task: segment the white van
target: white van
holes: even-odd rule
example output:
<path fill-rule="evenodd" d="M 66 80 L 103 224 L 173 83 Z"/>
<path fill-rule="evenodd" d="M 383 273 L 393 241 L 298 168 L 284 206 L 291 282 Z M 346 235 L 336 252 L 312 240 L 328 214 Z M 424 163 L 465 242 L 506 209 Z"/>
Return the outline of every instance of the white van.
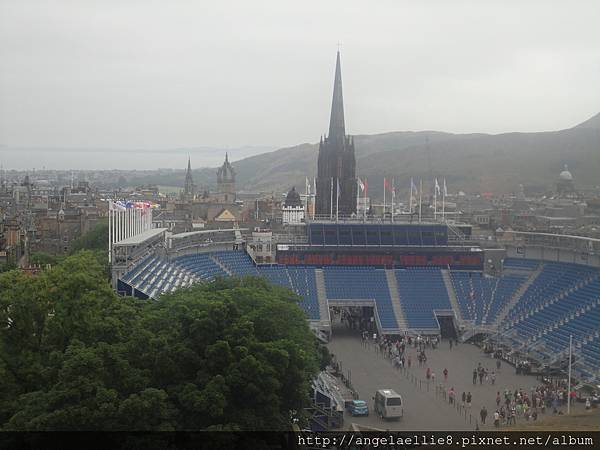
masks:
<path fill-rule="evenodd" d="M 376 414 L 385 419 L 399 418 L 403 417 L 403 401 L 401 396 L 391 389 L 381 389 L 376 392 L 375 398 L 373 396 L 374 404 L 374 410 Z"/>

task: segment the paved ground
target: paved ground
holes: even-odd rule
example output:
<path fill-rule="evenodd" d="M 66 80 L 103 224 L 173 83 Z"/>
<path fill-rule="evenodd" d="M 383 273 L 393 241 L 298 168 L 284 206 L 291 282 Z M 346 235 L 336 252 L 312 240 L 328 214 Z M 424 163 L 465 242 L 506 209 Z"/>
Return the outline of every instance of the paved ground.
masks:
<path fill-rule="evenodd" d="M 461 344 L 449 351 L 448 341 L 444 341 L 436 350 L 428 349 L 426 353 L 428 357 L 427 366 L 419 367 L 416 363 L 416 350 L 411 348 L 408 352 L 412 357 L 413 364 L 410 370 L 398 370 L 393 368 L 390 361 L 378 354 L 372 346 L 363 347 L 358 333 L 337 324 L 333 331 L 331 340 L 328 347 L 341 363 L 343 372 L 350 375 L 351 381 L 361 399 L 366 400 L 371 410 L 373 403 L 372 399 L 377 389 L 392 388 L 402 395 L 404 402 L 404 418 L 399 421 L 384 421 L 372 414 L 368 417 L 346 417 L 346 426 L 353 422 L 362 425 L 388 430 L 474 430 L 477 424 L 480 429 L 493 428 L 489 419 L 496 407 L 496 392 L 507 388 L 513 390 L 520 388 L 528 390 L 540 383 L 532 376 L 516 375 L 514 368 L 504 362 L 494 384 L 472 385 L 472 372 L 479 362 L 490 370 L 495 367 L 495 360 L 484 354 L 478 347 L 468 344 Z M 471 410 L 457 409 L 450 405 L 435 385 L 442 385 L 445 392 L 453 386 L 459 399 L 463 391 L 472 393 L 473 399 Z M 483 426 L 479 421 L 479 413 L 484 403 L 489 413 L 487 424 Z M 427 384 L 425 375 L 428 366 L 436 375 L 435 383 Z M 448 381 L 444 382 L 442 373 L 445 367 L 449 372 Z"/>

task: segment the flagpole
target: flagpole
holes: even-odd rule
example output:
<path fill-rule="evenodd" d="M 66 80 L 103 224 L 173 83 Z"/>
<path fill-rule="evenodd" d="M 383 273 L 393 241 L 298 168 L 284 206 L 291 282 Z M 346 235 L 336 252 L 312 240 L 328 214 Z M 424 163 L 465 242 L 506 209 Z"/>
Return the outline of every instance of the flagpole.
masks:
<path fill-rule="evenodd" d="M 364 218 L 366 222 L 367 209 L 366 206 L 367 191 L 368 187 L 368 183 L 367 178 L 365 178 L 365 182 L 364 197 Z"/>
<path fill-rule="evenodd" d="M 339 199 L 340 195 L 339 191 L 340 189 L 339 178 L 337 178 L 336 181 L 336 222 L 338 222 L 339 216 Z"/>
<path fill-rule="evenodd" d="M 437 179 L 435 179 L 434 194 L 434 223 L 437 219 L 437 198 L 438 184 Z"/>
<path fill-rule="evenodd" d="M 108 249 L 108 258 L 109 264 L 111 263 L 112 237 L 112 211 L 113 207 L 112 204 L 112 200 L 109 200 L 108 205 L 108 213 L 109 231 L 108 229 L 109 234 L 108 238 L 109 242 Z"/>
<path fill-rule="evenodd" d="M 445 198 L 447 189 L 446 184 L 446 179 L 444 178 L 443 190 L 442 195 L 442 219 L 444 223 L 445 221 Z"/>
<path fill-rule="evenodd" d="M 419 222 L 421 222 L 422 212 L 422 179 L 420 179 L 419 199 Z"/>
<path fill-rule="evenodd" d="M 413 204 L 412 200 L 413 196 L 413 179 L 411 176 L 410 181 L 410 185 L 409 204 L 409 214 L 412 214 L 412 208 Z"/>
<path fill-rule="evenodd" d="M 392 179 L 392 201 L 391 216 L 391 220 L 392 224 L 394 220 L 394 208 L 395 190 L 395 181 L 393 177 Z"/>
<path fill-rule="evenodd" d="M 316 177 L 313 177 L 313 182 L 314 194 L 312 197 L 312 201 L 313 207 L 312 216 L 313 222 L 315 217 L 316 203 L 316 195 L 317 191 L 316 182 Z"/>
<path fill-rule="evenodd" d="M 383 218 L 385 221 L 386 211 L 386 191 L 386 181 L 385 177 L 384 177 L 383 202 Z"/>
<path fill-rule="evenodd" d="M 358 215 L 359 206 L 360 194 L 360 187 L 359 178 L 356 179 L 357 189 L 356 207 L 357 217 Z"/>
<path fill-rule="evenodd" d="M 572 335 L 571 333 L 569 340 L 569 356 L 568 377 L 568 392 L 567 415 L 571 414 L 570 413 L 571 401 L 571 381 L 572 359 Z"/>
<path fill-rule="evenodd" d="M 331 177 L 330 203 L 330 220 L 334 219 L 333 218 L 333 177 Z"/>

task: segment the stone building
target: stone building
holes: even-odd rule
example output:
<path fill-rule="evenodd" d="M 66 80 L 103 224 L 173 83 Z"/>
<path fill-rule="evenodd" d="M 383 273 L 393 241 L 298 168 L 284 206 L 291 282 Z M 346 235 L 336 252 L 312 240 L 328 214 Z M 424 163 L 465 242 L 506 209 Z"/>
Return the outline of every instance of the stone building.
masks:
<path fill-rule="evenodd" d="M 339 207 L 339 216 L 347 216 L 356 213 L 357 186 L 356 177 L 356 167 L 354 141 L 352 137 L 345 134 L 345 125 L 343 103 L 340 56 L 339 50 L 337 55 L 332 105 L 328 135 L 321 139 L 319 146 L 317 177 L 316 208 L 316 214 L 320 216 L 337 216 Z"/>

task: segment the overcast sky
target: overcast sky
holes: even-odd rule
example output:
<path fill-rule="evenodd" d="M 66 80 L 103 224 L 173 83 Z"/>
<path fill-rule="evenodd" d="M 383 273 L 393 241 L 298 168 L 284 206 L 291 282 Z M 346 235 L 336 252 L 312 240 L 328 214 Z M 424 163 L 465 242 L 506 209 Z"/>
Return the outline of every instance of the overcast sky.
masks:
<path fill-rule="evenodd" d="M 432 129 L 453 132 L 489 132 L 553 130 L 570 127 L 600 111 L 600 1 L 480 1 L 364 1 L 342 0 L 264 1 L 38 0 L 0 0 L 0 146 L 162 148 L 195 146 L 288 145 L 317 141 L 328 125 L 337 42 L 342 42 L 342 69 L 347 130 L 350 134 L 370 134 L 388 131 Z"/>

